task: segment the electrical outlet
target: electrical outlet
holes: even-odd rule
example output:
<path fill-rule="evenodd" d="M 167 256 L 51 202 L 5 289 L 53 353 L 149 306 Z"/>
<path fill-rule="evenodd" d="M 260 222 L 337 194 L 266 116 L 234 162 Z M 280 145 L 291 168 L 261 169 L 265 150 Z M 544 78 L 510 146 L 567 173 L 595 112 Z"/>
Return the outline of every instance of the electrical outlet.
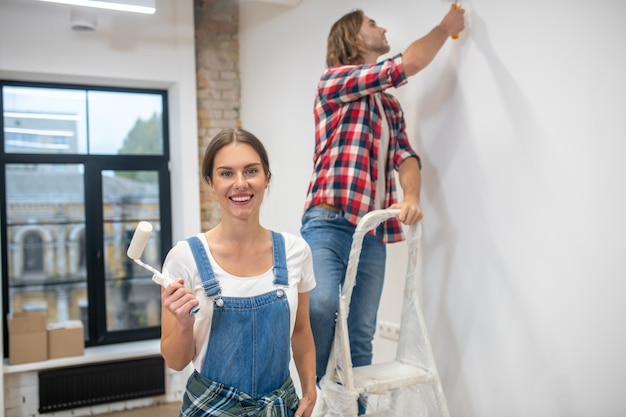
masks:
<path fill-rule="evenodd" d="M 392 322 L 379 321 L 377 328 L 377 334 L 382 338 L 395 341 L 398 341 L 399 337 L 400 329 L 400 325 Z"/>

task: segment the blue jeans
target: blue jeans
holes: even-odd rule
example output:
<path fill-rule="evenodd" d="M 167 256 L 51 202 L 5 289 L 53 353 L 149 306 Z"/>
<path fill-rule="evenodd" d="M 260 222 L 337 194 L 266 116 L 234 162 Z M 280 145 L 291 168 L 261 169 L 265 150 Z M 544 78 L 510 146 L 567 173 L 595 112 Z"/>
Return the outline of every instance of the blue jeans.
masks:
<path fill-rule="evenodd" d="M 317 284 L 310 294 L 310 316 L 316 351 L 316 370 L 318 381 L 325 374 L 334 335 L 336 314 L 338 309 L 340 289 L 344 281 L 355 227 L 343 217 L 343 213 L 324 208 L 314 207 L 307 210 L 302 220 L 301 235 L 311 247 L 314 271 Z M 381 241 L 381 227 L 379 226 L 376 236 L 368 233 L 364 238 L 355 285 L 352 295 L 348 324 L 352 361 L 354 367 L 372 364 L 372 342 L 376 329 L 376 320 L 384 279 L 386 255 L 386 247 Z"/>

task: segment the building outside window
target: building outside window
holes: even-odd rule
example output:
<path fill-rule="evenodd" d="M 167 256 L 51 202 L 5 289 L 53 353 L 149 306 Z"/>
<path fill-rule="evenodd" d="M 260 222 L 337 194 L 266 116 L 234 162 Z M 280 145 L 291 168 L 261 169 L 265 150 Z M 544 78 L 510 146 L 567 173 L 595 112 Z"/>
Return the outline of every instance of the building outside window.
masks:
<path fill-rule="evenodd" d="M 171 242 L 169 158 L 167 130 L 167 96 L 166 91 L 0 81 L 2 120 L 0 147 L 0 238 L 5 329 L 7 315 L 27 311 L 45 311 L 49 323 L 77 320 L 84 322 L 86 347 L 159 337 L 160 327 L 160 287 L 151 281 L 151 274 L 126 257 L 126 252 L 136 226 L 142 220 L 151 222 L 154 228 L 141 260 L 159 269 Z"/>

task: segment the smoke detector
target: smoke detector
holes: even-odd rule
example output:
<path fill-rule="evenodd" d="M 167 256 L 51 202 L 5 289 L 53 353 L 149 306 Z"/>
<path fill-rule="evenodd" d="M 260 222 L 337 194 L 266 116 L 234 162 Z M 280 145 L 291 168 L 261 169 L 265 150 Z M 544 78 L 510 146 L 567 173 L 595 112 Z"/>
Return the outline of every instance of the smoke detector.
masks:
<path fill-rule="evenodd" d="M 81 10 L 72 8 L 70 15 L 71 29 L 75 31 L 82 32 L 92 32 L 96 30 L 97 24 L 97 19 L 95 13 L 87 10 L 79 9 Z"/>

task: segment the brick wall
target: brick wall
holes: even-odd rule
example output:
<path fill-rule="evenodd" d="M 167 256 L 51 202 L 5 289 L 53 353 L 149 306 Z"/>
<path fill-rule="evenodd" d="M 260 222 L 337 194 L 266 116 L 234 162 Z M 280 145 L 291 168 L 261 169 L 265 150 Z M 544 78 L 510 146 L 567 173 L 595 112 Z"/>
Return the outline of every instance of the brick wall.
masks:
<path fill-rule="evenodd" d="M 225 128 L 240 127 L 240 97 L 238 24 L 239 14 L 238 1 L 228 0 L 194 0 L 196 56 L 197 98 L 198 118 L 199 173 L 206 145 L 219 131 Z M 200 174 L 200 192 L 201 224 L 202 230 L 207 230 L 219 223 L 219 208 Z"/>

